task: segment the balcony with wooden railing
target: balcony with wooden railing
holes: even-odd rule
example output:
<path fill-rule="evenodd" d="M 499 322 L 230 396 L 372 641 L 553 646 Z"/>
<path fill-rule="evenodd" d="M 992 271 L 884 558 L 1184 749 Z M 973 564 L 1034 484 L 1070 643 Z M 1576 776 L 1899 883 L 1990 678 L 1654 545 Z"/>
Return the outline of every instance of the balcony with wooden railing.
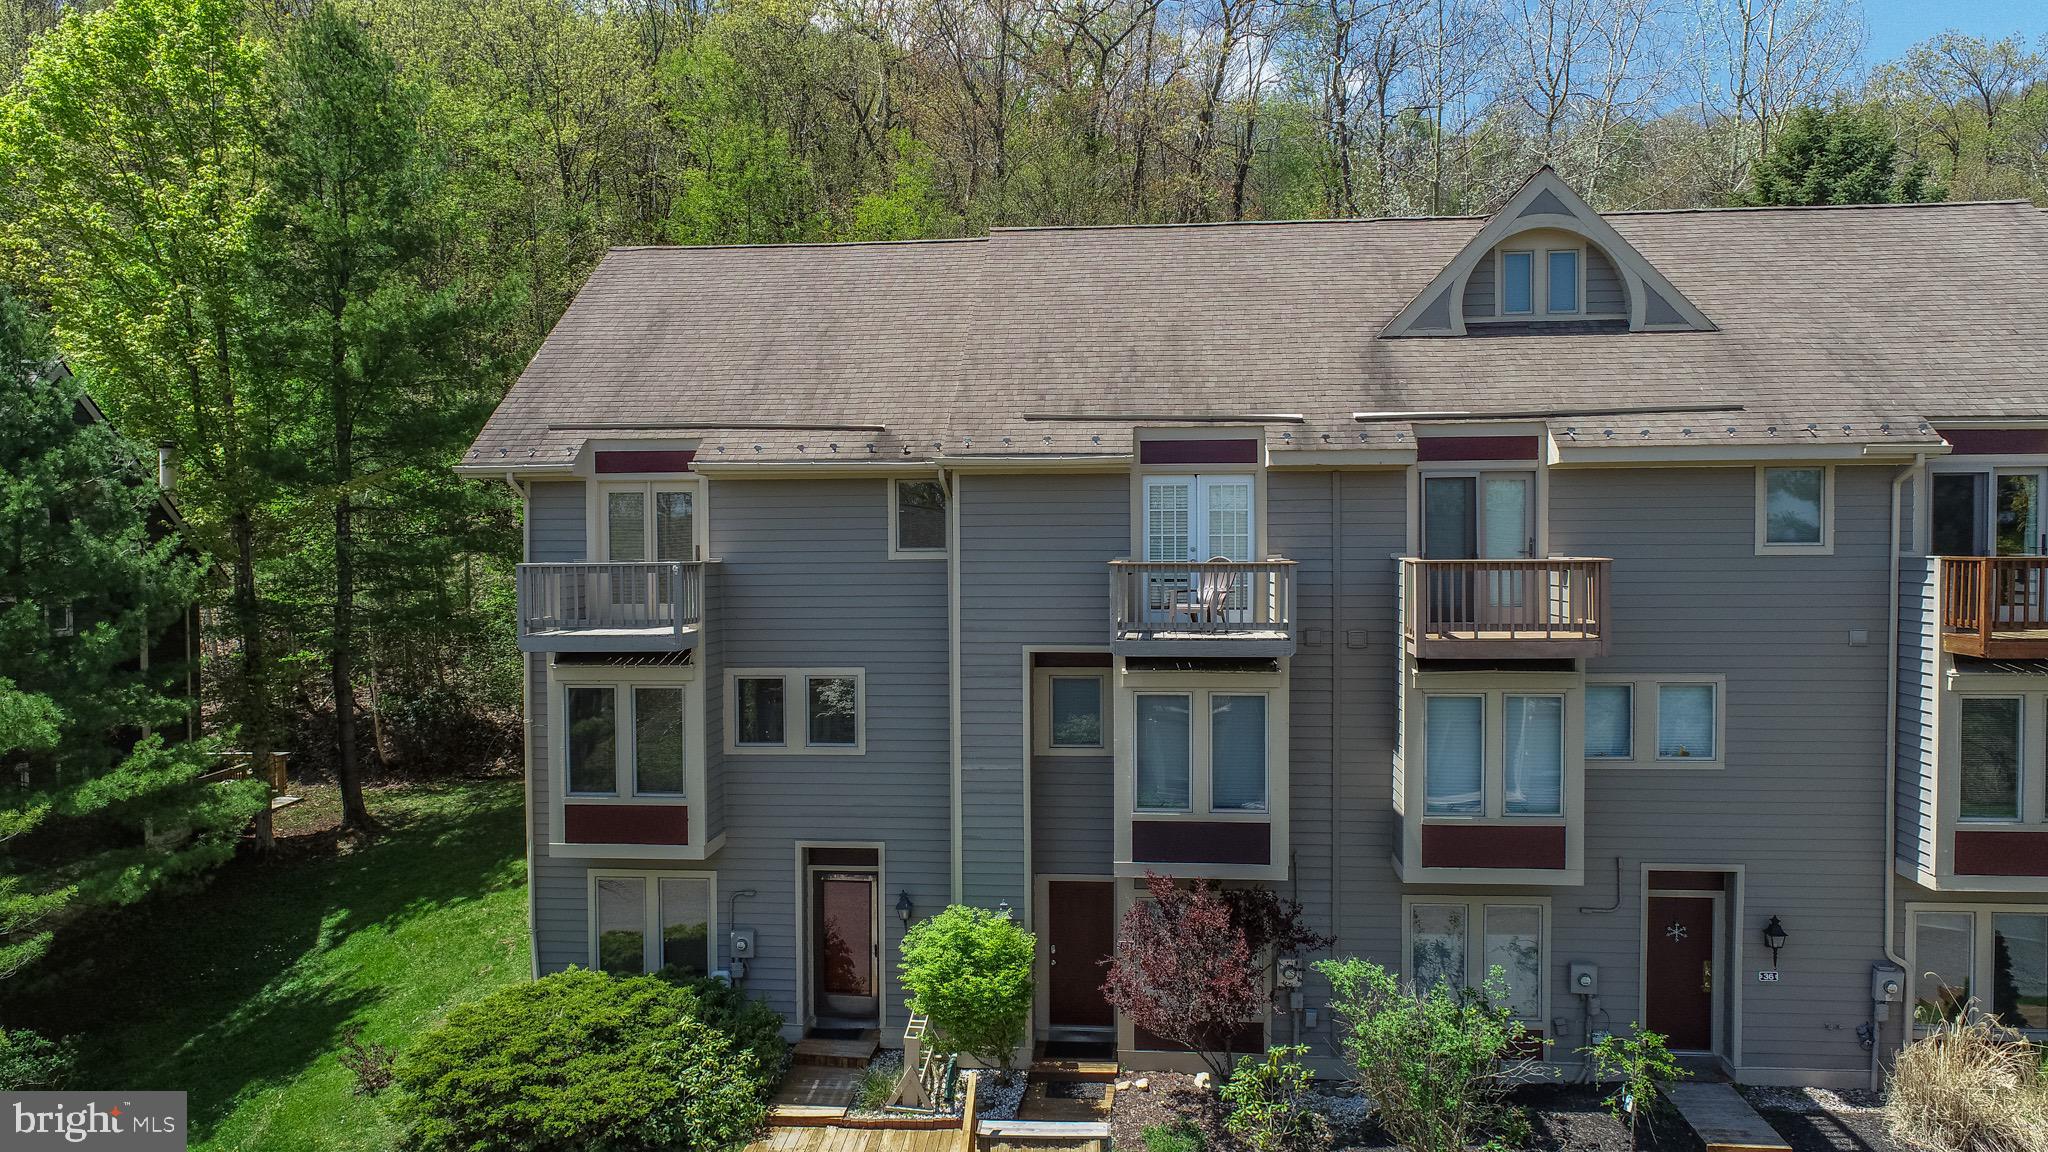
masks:
<path fill-rule="evenodd" d="M 1544 558 L 1452 560 L 1401 559 L 1405 643 L 1417 658 L 1476 659 L 1533 659 L 1596 656 L 1606 653 L 1610 560 L 1606 558 L 1560 557 Z"/>
<path fill-rule="evenodd" d="M 1265 657 L 1289 656 L 1295 651 L 1294 560 L 1271 558 L 1261 561 L 1154 562 L 1123 559 L 1111 561 L 1112 650 L 1120 655 L 1153 656 L 1179 655 Z"/>
<path fill-rule="evenodd" d="M 1951 653 L 1993 659 L 2048 659 L 2048 556 L 2000 556 L 1996 557 L 1940 557 L 1939 607 L 1943 649 Z"/>
<path fill-rule="evenodd" d="M 591 563 L 530 563 L 517 566 L 517 603 L 520 649 L 531 652 L 607 652 L 634 653 L 678 652 L 692 647 L 703 622 L 705 562 L 662 561 Z"/>

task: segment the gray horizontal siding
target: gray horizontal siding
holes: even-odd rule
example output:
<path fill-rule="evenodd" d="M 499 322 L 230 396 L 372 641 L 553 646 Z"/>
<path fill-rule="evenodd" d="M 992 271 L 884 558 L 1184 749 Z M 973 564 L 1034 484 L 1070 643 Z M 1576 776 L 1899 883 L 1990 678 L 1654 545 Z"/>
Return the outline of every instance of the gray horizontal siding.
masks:
<path fill-rule="evenodd" d="M 586 560 L 585 487 L 581 481 L 571 482 L 535 482 L 530 485 L 527 503 L 529 546 L 528 560 L 537 563 L 572 563 Z"/>
<path fill-rule="evenodd" d="M 1034 756 L 1031 769 L 1032 865 L 1033 874 L 1106 875 L 1112 871 L 1114 859 L 1114 765 L 1111 757 Z"/>
<path fill-rule="evenodd" d="M 1491 317 L 1495 312 L 1496 272 L 1494 254 L 1490 252 L 1483 255 L 1467 277 L 1462 302 L 1463 314 L 1468 317 L 1479 316 Z"/>
<path fill-rule="evenodd" d="M 1899 580 L 1899 645 L 1896 849 L 1902 864 L 1932 874 L 1936 864 L 1935 806 L 1938 759 L 1935 737 L 1937 662 L 1935 561 L 1924 557 L 1901 557 Z"/>
<path fill-rule="evenodd" d="M 1584 310 L 1590 314 L 1626 313 L 1627 309 L 1626 293 L 1620 277 L 1605 253 L 1596 247 L 1588 246 Z"/>

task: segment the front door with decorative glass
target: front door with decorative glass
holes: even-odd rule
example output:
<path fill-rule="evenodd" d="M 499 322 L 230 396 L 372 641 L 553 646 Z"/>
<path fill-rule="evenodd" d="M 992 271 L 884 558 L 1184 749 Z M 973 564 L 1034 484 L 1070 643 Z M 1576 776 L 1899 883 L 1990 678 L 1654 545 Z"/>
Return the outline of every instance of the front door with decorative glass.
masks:
<path fill-rule="evenodd" d="M 1153 623 L 1166 624 L 1178 611 L 1205 610 L 1230 623 L 1248 619 L 1250 601 L 1248 573 L 1204 572 L 1193 566 L 1211 561 L 1250 562 L 1256 541 L 1253 476 L 1244 474 L 1147 476 L 1144 487 L 1144 560 L 1153 567 L 1147 572 L 1146 605 Z M 1196 603 L 1204 590 L 1214 590 L 1217 604 L 1205 606 Z"/>

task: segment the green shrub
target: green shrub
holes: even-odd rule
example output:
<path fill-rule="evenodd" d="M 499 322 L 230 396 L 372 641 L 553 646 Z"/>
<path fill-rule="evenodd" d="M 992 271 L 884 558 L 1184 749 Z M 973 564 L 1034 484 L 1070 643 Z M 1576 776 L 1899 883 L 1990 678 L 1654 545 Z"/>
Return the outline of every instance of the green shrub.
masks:
<path fill-rule="evenodd" d="M 1200 1129 L 1185 1120 L 1171 1125 L 1156 1124 L 1146 1127 L 1141 1134 L 1147 1152 L 1204 1152 L 1206 1142 Z"/>
<path fill-rule="evenodd" d="M 53 1041 L 32 1030 L 22 1029 L 12 1031 L 0 1030 L 0 1091 L 54 1090 L 63 1087 L 71 1071 L 74 1055 L 70 1045 Z"/>
<path fill-rule="evenodd" d="M 651 1152 L 656 1149 L 707 1152 L 741 1147 L 762 1130 L 766 1116 L 755 1057 L 698 1017 L 700 1003 L 690 991 L 652 977 L 621 979 L 574 969 L 506 989 L 452 1012 L 445 1023 L 422 1037 L 397 1063 L 397 1084 L 405 1091 L 395 1106 L 410 1148 L 431 1152 L 483 1152 L 545 1148 L 567 1152 Z"/>
<path fill-rule="evenodd" d="M 1005 914 L 955 904 L 912 928 L 903 940 L 901 969 L 911 1011 L 925 1015 L 939 1042 L 952 1052 L 965 1054 L 1008 1075 L 1016 1048 L 1023 1040 L 1032 1003 L 1035 938 Z"/>
<path fill-rule="evenodd" d="M 1625 1037 L 1610 1034 L 1582 1051 L 1591 1061 L 1596 1079 L 1603 1083 L 1615 1082 L 1615 1089 L 1603 1102 L 1616 1119 L 1629 1127 L 1633 1141 L 1640 1125 L 1648 1124 L 1656 1106 L 1658 1086 L 1687 1076 L 1686 1072 L 1669 1053 L 1665 1036 L 1631 1023 L 1632 1035 Z"/>
<path fill-rule="evenodd" d="M 1496 968 L 1484 989 L 1452 989 L 1441 982 L 1420 993 L 1378 965 L 1354 958 L 1318 962 L 1316 966 L 1334 987 L 1332 1006 L 1344 1028 L 1343 1050 L 1355 1077 L 1389 1136 L 1412 1152 L 1464 1152 L 1484 1133 L 1513 1125 L 1516 1114 L 1506 1102 L 1510 1063 L 1533 1039 L 1505 1006 L 1506 989 Z"/>
<path fill-rule="evenodd" d="M 748 996 L 744 991 L 724 981 L 707 977 L 694 977 L 673 967 L 658 974 L 688 991 L 697 1003 L 696 1014 L 701 1021 L 726 1035 L 737 1049 L 753 1053 L 757 1064 L 756 1077 L 764 1097 L 772 1094 L 787 1070 L 792 1049 L 781 1032 L 785 1019 L 764 1001 Z"/>
<path fill-rule="evenodd" d="M 1325 1118 L 1310 1107 L 1314 1076 L 1298 1060 L 1309 1050 L 1304 1045 L 1272 1047 L 1263 1058 L 1242 1056 L 1219 1094 L 1230 1108 L 1225 1127 L 1253 1152 L 1306 1152 L 1328 1146 L 1330 1134 Z"/>

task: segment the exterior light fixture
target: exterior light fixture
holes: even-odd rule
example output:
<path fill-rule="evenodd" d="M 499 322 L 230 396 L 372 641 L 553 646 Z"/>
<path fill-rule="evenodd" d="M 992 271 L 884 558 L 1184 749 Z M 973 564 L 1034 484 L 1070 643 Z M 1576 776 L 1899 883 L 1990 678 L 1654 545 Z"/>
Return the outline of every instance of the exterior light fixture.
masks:
<path fill-rule="evenodd" d="M 907 890 L 901 890 L 894 907 L 900 922 L 907 927 L 912 917 L 914 910 L 914 904 Z"/>
<path fill-rule="evenodd" d="M 1763 941 L 1773 954 L 1773 968 L 1778 967 L 1778 954 L 1788 941 L 1788 935 L 1778 917 L 1773 915 L 1763 930 Z"/>

